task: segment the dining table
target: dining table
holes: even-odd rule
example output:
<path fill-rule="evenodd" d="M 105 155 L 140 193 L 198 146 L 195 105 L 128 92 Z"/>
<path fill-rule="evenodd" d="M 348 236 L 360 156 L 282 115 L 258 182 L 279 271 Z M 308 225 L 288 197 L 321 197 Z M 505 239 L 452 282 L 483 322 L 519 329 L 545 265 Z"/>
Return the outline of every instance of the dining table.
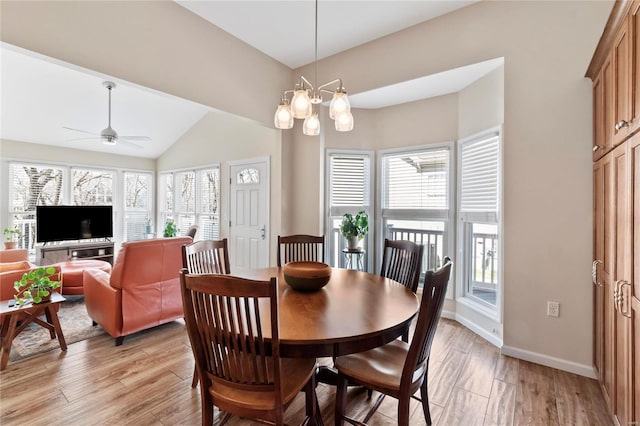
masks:
<path fill-rule="evenodd" d="M 279 327 L 280 351 L 282 357 L 334 357 L 364 351 L 381 346 L 399 337 L 410 323 L 418 310 L 419 304 L 418 298 L 412 291 L 396 281 L 377 275 L 361 271 L 333 268 L 328 283 L 317 291 L 296 291 L 285 282 L 282 268 L 271 267 L 259 269 L 238 268 L 232 275 L 257 280 L 268 280 L 275 276 L 278 280 Z"/>

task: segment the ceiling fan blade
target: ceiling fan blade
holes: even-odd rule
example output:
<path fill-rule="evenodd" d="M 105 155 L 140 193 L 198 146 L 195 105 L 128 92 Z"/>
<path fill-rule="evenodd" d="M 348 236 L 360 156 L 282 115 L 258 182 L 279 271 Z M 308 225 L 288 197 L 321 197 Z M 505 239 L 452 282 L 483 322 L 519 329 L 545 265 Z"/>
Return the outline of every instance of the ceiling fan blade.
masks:
<path fill-rule="evenodd" d="M 100 141 L 101 139 L 101 137 L 97 136 L 99 137 L 86 137 L 70 139 L 65 139 L 64 142 L 68 142 L 87 141 Z"/>
<path fill-rule="evenodd" d="M 123 136 L 121 135 L 120 134 L 119 139 L 126 139 L 130 141 L 149 141 L 153 140 L 149 137 L 147 136 L 135 136 L 127 135 Z"/>
<path fill-rule="evenodd" d="M 130 142 L 119 137 L 117 141 L 117 143 L 121 143 L 122 145 L 127 146 L 138 149 L 143 149 L 143 146 Z"/>
<path fill-rule="evenodd" d="M 66 129 L 83 133 L 89 134 L 95 136 L 100 137 L 100 135 L 95 133 L 82 130 L 68 127 L 64 126 L 62 127 L 65 129 Z"/>

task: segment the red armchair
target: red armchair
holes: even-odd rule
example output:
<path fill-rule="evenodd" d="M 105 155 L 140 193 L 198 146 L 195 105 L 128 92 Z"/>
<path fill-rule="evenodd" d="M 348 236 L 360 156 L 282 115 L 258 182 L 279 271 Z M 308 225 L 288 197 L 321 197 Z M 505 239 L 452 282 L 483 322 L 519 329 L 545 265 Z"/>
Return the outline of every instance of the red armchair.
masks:
<path fill-rule="evenodd" d="M 182 267 L 181 247 L 192 242 L 191 237 L 178 237 L 136 241 L 122 244 L 111 273 L 94 269 L 84 270 L 84 292 L 87 311 L 90 317 L 115 339 L 117 346 L 122 344 L 126 335 L 182 318 L 183 312 L 180 288 L 179 272 Z"/>

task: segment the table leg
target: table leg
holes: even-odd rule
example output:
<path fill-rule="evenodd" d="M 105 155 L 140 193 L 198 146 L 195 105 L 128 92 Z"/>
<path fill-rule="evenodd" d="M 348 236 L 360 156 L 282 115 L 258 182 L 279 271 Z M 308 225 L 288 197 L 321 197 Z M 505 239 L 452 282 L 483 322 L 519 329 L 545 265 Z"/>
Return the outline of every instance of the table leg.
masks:
<path fill-rule="evenodd" d="M 52 322 L 52 317 L 50 312 L 48 308 L 44 310 L 46 311 L 45 312 L 46 322 L 50 324 L 54 324 Z M 52 340 L 55 339 L 56 335 L 54 330 L 50 328 L 49 327 L 50 336 Z"/>
<path fill-rule="evenodd" d="M 48 313 L 48 316 L 50 316 L 59 342 L 60 347 L 62 351 L 67 351 L 67 346 L 60 324 L 57 314 L 56 310 L 55 310 L 53 305 L 49 305 L 46 309 Z"/>
<path fill-rule="evenodd" d="M 10 351 L 13 340 L 19 314 L 10 314 L 8 319 L 9 323 L 6 333 L 3 337 L 2 342 L 2 356 L 0 362 L 0 370 L 4 370 L 8 364 Z M 4 323 L 3 325 L 3 331 L 4 329 Z"/>

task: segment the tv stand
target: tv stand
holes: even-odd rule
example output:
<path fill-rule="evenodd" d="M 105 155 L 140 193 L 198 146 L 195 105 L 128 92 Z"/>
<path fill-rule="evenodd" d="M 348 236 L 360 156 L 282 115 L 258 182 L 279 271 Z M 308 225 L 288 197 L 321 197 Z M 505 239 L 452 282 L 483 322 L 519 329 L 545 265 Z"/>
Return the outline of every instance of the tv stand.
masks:
<path fill-rule="evenodd" d="M 106 261 L 113 265 L 114 255 L 114 243 L 110 241 L 102 241 L 104 242 L 70 243 L 65 243 L 54 245 L 45 245 L 36 247 L 36 263 L 39 265 L 45 265 L 79 259 L 93 259 Z"/>

